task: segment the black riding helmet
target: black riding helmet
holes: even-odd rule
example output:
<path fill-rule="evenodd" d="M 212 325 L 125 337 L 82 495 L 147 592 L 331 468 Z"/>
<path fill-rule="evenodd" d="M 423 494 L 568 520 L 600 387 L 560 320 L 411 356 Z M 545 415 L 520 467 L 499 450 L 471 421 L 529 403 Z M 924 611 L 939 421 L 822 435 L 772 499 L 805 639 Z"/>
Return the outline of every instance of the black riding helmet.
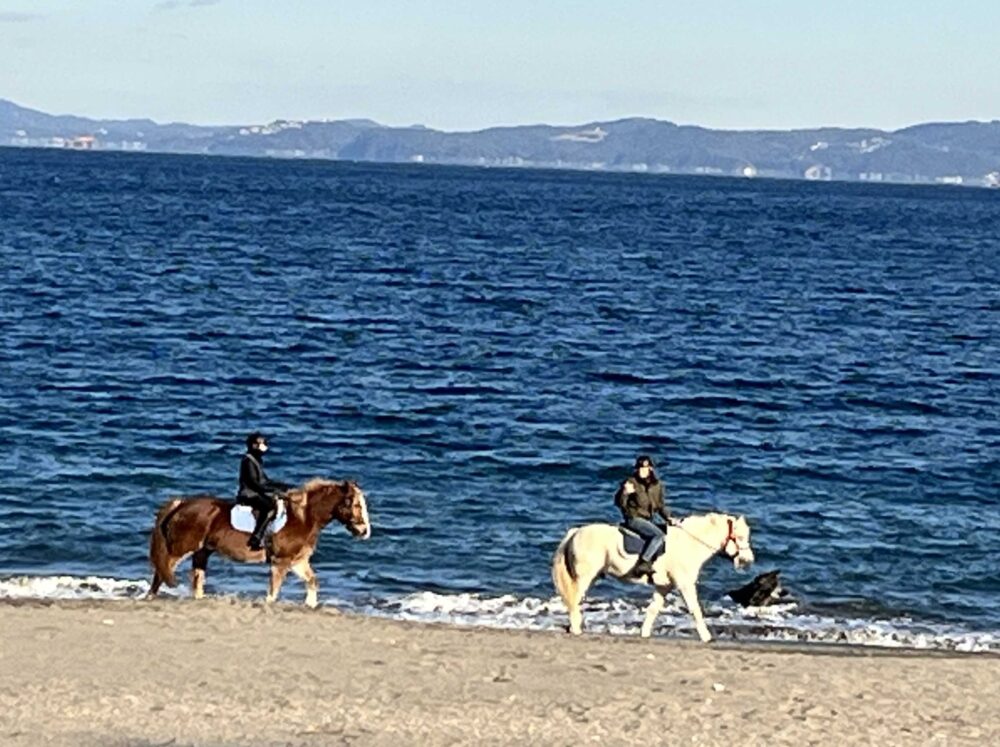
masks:
<path fill-rule="evenodd" d="M 262 442 L 267 445 L 268 438 L 262 433 L 256 431 L 249 434 L 246 438 L 246 446 L 247 450 L 252 452 L 258 450 L 258 443 Z"/>
<path fill-rule="evenodd" d="M 646 484 L 653 484 L 659 482 L 655 469 L 655 465 L 652 459 L 649 455 L 644 454 L 637 457 L 635 461 L 634 470 L 633 474 L 635 479 Z M 649 465 L 650 471 L 648 478 L 644 481 L 639 476 L 640 467 Z"/>
<path fill-rule="evenodd" d="M 652 469 L 655 469 L 655 465 L 652 459 L 649 455 L 642 454 L 637 457 L 635 461 L 634 468 L 637 473 L 640 467 L 647 465 Z"/>

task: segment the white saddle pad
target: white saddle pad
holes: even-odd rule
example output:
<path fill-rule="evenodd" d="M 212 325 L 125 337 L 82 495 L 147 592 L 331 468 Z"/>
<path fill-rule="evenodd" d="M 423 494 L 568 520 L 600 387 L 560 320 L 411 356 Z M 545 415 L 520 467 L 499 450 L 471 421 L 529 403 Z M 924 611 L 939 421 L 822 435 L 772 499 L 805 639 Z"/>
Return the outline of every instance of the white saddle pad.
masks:
<path fill-rule="evenodd" d="M 252 532 L 255 526 L 255 520 L 253 509 L 249 506 L 241 504 L 235 504 L 231 510 L 230 521 L 233 528 L 239 531 Z M 279 499 L 276 517 L 270 525 L 269 532 L 274 533 L 278 532 L 285 524 L 287 520 L 287 515 L 285 501 Z"/>

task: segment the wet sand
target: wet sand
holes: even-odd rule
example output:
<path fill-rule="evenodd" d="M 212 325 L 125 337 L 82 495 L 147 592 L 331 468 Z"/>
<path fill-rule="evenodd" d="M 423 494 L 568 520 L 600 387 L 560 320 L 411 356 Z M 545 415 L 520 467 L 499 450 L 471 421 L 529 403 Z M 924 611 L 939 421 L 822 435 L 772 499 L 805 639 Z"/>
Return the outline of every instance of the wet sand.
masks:
<path fill-rule="evenodd" d="M 271 607 L 221 598 L 200 601 L 114 602 L 0 602 L 0 744 L 29 747 L 37 745 L 313 745 L 578 744 L 793 745 L 1000 745 L 1000 657 L 986 654 L 935 654 L 840 647 L 715 644 L 599 635 L 574 638 L 559 633 L 491 630 L 405 623 L 283 605 Z"/>

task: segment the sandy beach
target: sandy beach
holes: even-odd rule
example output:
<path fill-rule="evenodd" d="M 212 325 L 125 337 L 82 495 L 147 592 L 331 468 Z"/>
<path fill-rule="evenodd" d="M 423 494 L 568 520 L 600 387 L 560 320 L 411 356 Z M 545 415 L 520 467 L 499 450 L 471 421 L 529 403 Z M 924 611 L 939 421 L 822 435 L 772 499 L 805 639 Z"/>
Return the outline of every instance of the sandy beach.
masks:
<path fill-rule="evenodd" d="M 495 630 L 406 623 L 284 605 L 274 606 L 210 598 L 202 601 L 2 602 L 0 610 L 0 745 L 82 745 L 571 744 L 660 743 L 703 745 L 774 744 L 986 745 L 1000 743 L 1000 657 L 980 654 L 935 654 L 851 648 L 713 645 L 684 641 Z"/>

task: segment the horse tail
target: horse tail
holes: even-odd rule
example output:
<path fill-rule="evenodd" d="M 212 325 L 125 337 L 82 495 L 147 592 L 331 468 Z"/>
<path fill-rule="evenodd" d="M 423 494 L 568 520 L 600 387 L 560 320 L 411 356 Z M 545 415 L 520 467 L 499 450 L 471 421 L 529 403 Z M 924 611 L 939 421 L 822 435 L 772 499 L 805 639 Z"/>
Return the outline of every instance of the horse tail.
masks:
<path fill-rule="evenodd" d="M 552 580 L 557 591 L 567 604 L 574 601 L 578 591 L 576 561 L 574 550 L 574 538 L 579 528 L 572 528 L 566 534 L 554 554 L 552 568 Z"/>
<path fill-rule="evenodd" d="M 176 579 L 174 573 L 174 564 L 170 562 L 169 539 L 169 523 L 184 504 L 180 499 L 172 499 L 159 508 L 150 538 L 150 562 L 155 572 L 164 583 L 171 587 L 176 586 Z"/>

